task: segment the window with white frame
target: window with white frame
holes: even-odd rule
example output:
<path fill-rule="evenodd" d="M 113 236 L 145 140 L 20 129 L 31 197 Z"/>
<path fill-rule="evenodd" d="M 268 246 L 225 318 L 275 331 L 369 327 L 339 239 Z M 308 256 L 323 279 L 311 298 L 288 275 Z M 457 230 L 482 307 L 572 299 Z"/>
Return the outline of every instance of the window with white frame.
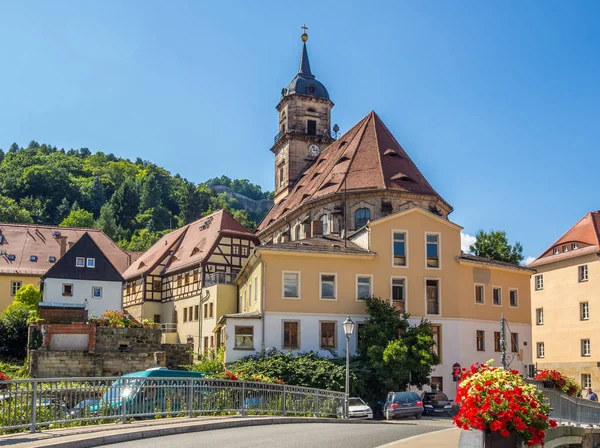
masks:
<path fill-rule="evenodd" d="M 294 232 L 295 237 L 294 238 L 296 241 L 301 240 L 301 225 L 299 224 L 297 225 L 296 226 Z"/>
<path fill-rule="evenodd" d="M 320 295 L 321 299 L 336 299 L 336 274 L 320 274 Z"/>
<path fill-rule="evenodd" d="M 336 322 L 320 322 L 320 349 L 335 349 L 337 341 L 336 334 Z"/>
<path fill-rule="evenodd" d="M 256 275 L 254 278 L 254 300 L 255 304 L 257 302 L 258 292 L 258 279 Z"/>
<path fill-rule="evenodd" d="M 426 247 L 427 259 L 426 266 L 429 268 L 440 268 L 439 257 L 439 234 L 426 234 Z"/>
<path fill-rule="evenodd" d="M 587 265 L 583 265 L 578 267 L 578 278 L 579 282 L 584 282 L 588 280 L 588 267 Z"/>
<path fill-rule="evenodd" d="M 249 251 L 249 247 L 247 246 L 242 246 L 241 248 L 241 252 L 242 256 L 248 256 Z"/>
<path fill-rule="evenodd" d="M 501 305 L 502 303 L 502 291 L 500 287 L 493 287 L 492 292 L 493 290 L 493 298 L 492 296 L 493 301 L 493 305 Z"/>
<path fill-rule="evenodd" d="M 479 304 L 483 304 L 485 300 L 485 292 L 484 285 L 479 284 L 475 284 L 475 303 Z"/>
<path fill-rule="evenodd" d="M 393 266 L 407 266 L 407 249 L 406 245 L 407 241 L 407 234 L 404 232 L 393 232 Z"/>
<path fill-rule="evenodd" d="M 572 243 L 571 247 L 573 251 L 574 250 L 575 250 L 579 248 L 578 245 L 578 243 Z"/>
<path fill-rule="evenodd" d="M 562 247 L 562 251 L 564 252 L 568 252 L 568 247 L 567 245 L 563 245 Z"/>
<path fill-rule="evenodd" d="M 92 298 L 95 299 L 101 299 L 102 297 L 102 287 L 92 287 Z"/>
<path fill-rule="evenodd" d="M 543 290 L 544 284 L 543 279 L 543 275 L 539 274 L 541 275 L 537 275 L 534 277 L 535 285 L 535 290 Z"/>
<path fill-rule="evenodd" d="M 581 374 L 581 385 L 582 389 L 587 389 L 592 387 L 592 381 L 591 374 Z"/>
<path fill-rule="evenodd" d="M 582 339 L 581 342 L 581 355 L 585 357 L 587 357 L 591 356 L 591 350 L 590 339 Z"/>
<path fill-rule="evenodd" d="M 12 281 L 11 284 L 11 296 L 15 296 L 17 292 L 21 287 L 22 286 L 22 282 L 20 281 Z"/>
<path fill-rule="evenodd" d="M 282 349 L 300 349 L 299 331 L 300 333 L 300 322 L 296 321 L 283 321 L 283 342 Z"/>
<path fill-rule="evenodd" d="M 235 326 L 235 330 L 234 348 L 239 349 L 254 349 L 253 338 L 253 334 L 254 326 Z"/>
<path fill-rule="evenodd" d="M 252 297 L 252 284 L 249 284 L 248 289 L 248 309 L 251 305 Z"/>
<path fill-rule="evenodd" d="M 367 208 L 360 208 L 356 210 L 355 215 L 355 229 L 358 229 L 366 225 L 368 221 L 369 221 L 371 217 L 371 213 L 369 209 Z"/>
<path fill-rule="evenodd" d="M 392 278 L 391 284 L 392 296 L 392 302 L 404 302 L 405 298 L 406 291 L 405 290 L 406 286 L 404 278 Z"/>
<path fill-rule="evenodd" d="M 559 254 L 559 249 L 560 248 L 556 247 L 553 249 L 553 253 L 554 255 Z"/>
<path fill-rule="evenodd" d="M 85 267 L 85 258 L 83 257 L 76 257 L 76 267 Z"/>
<path fill-rule="evenodd" d="M 427 314 L 433 314 L 435 315 L 440 314 L 440 284 L 439 280 L 435 279 L 426 279 L 426 310 Z"/>
<path fill-rule="evenodd" d="M 95 268 L 95 258 L 87 258 L 86 263 L 87 268 Z"/>
<path fill-rule="evenodd" d="M 536 325 L 543 325 L 544 323 L 544 313 L 543 308 L 537 308 L 536 311 Z"/>
<path fill-rule="evenodd" d="M 323 235 L 325 235 L 329 234 L 329 220 L 327 215 L 323 215 L 321 219 L 322 223 L 322 231 Z"/>
<path fill-rule="evenodd" d="M 283 297 L 288 298 L 300 298 L 299 279 L 299 272 L 283 272 Z"/>
<path fill-rule="evenodd" d="M 545 356 L 545 347 L 544 342 L 538 342 L 536 348 L 537 359 L 538 358 L 544 358 Z"/>
<path fill-rule="evenodd" d="M 372 280 L 372 276 L 368 275 L 358 275 L 356 279 L 357 282 L 356 287 L 356 298 L 360 300 L 364 300 L 372 296 L 372 286 L 371 284 Z"/>
<path fill-rule="evenodd" d="M 232 254 L 235 255 L 239 255 L 240 253 L 240 246 L 238 245 L 233 245 L 232 248 Z"/>
<path fill-rule="evenodd" d="M 581 302 L 580 305 L 580 316 L 581 320 L 589 320 L 589 302 Z"/>
<path fill-rule="evenodd" d="M 62 284 L 62 295 L 68 297 L 73 296 L 73 284 Z"/>
<path fill-rule="evenodd" d="M 510 289 L 509 292 L 509 305 L 512 307 L 518 307 L 518 290 L 514 289 Z"/>

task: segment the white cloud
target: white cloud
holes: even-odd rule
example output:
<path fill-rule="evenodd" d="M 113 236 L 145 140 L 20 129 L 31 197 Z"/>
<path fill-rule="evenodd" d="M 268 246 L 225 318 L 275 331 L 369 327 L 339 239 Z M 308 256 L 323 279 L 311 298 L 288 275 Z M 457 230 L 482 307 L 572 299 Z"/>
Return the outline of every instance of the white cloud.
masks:
<path fill-rule="evenodd" d="M 476 238 L 475 237 L 468 234 L 464 233 L 461 232 L 461 250 L 464 252 L 468 253 L 469 251 L 469 247 L 476 242 Z"/>
<path fill-rule="evenodd" d="M 527 256 L 523 262 L 523 266 L 524 264 L 525 266 L 533 262 L 536 258 L 534 257 L 528 256 L 528 258 Z"/>

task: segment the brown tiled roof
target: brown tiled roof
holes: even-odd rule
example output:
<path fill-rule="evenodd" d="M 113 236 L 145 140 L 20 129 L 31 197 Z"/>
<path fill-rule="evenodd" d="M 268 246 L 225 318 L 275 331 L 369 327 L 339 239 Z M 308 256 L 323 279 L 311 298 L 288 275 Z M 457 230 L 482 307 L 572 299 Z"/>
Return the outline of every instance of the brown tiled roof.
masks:
<path fill-rule="evenodd" d="M 461 255 L 457 257 L 457 261 L 465 261 L 472 262 L 498 267 L 519 270 L 530 272 L 535 272 L 535 270 L 528 267 L 512 263 L 500 261 L 488 258 L 465 253 L 461 253 Z"/>
<path fill-rule="evenodd" d="M 271 243 L 260 246 L 260 249 L 291 251 L 299 251 L 314 252 L 333 253 L 356 254 L 374 254 L 364 249 L 353 242 L 348 240 L 344 240 L 333 236 L 323 236 L 321 237 L 314 237 L 301 240 L 275 244 Z"/>
<path fill-rule="evenodd" d="M 191 223 L 186 225 L 164 236 L 147 251 L 135 261 L 123 275 L 125 279 L 131 279 L 152 271 L 156 265 L 167 257 L 171 258 L 163 272 L 165 274 L 172 272 L 194 265 L 199 265 L 211 251 L 220 236 L 226 235 L 236 237 L 240 237 L 253 240 L 258 244 L 257 238 L 249 231 L 239 223 L 226 210 L 220 210 Z"/>
<path fill-rule="evenodd" d="M 535 260 L 527 266 L 533 267 L 580 256 L 600 251 L 600 211 L 594 211 L 588 213 L 579 221 L 558 239 Z M 577 243 L 579 249 L 572 249 L 572 243 Z M 559 248 L 559 254 L 554 254 L 554 248 Z M 563 246 L 567 246 L 567 252 L 563 251 Z"/>
<path fill-rule="evenodd" d="M 51 256 L 58 260 L 60 256 L 60 241 L 62 237 L 66 238 L 66 250 L 87 232 L 105 255 L 120 273 L 124 272 L 130 264 L 130 255 L 120 248 L 105 234 L 101 230 L 91 229 L 25 224 L 10 224 L 0 223 L 0 230 L 2 237 L 0 248 L 0 274 L 43 275 L 55 263 L 49 261 Z M 10 255 L 15 255 L 14 261 L 9 260 Z M 31 261 L 32 256 L 37 257 L 37 261 Z M 58 231 L 61 235 L 54 235 Z"/>
<path fill-rule="evenodd" d="M 334 194 L 343 192 L 345 188 L 348 193 L 366 190 L 392 190 L 440 197 L 421 173 L 375 112 L 371 112 L 341 137 L 324 150 L 310 166 L 302 173 L 287 197 L 273 206 L 256 230 L 261 231 L 276 221 L 290 213 L 301 205 Z"/>

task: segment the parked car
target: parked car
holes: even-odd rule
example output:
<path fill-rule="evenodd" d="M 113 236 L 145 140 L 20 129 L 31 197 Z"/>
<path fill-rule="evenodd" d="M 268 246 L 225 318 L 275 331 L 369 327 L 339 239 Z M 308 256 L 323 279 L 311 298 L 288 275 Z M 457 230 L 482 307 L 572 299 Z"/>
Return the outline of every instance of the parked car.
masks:
<path fill-rule="evenodd" d="M 421 397 L 423 404 L 424 411 L 425 415 L 452 415 L 453 407 L 453 400 L 448 399 L 448 397 L 442 392 L 424 392 Z"/>
<path fill-rule="evenodd" d="M 386 420 L 390 420 L 397 417 L 413 416 L 417 419 L 421 419 L 423 412 L 423 403 L 417 393 L 413 392 L 388 392 L 383 411 Z"/>
<path fill-rule="evenodd" d="M 348 405 L 348 417 L 358 419 L 373 419 L 373 411 L 361 398 L 357 397 L 350 397 Z M 339 417 L 344 416 L 343 407 L 340 407 L 336 410 Z"/>
<path fill-rule="evenodd" d="M 90 409 L 98 407 L 99 400 L 93 399 L 87 399 L 82 401 L 77 404 L 72 408 L 69 413 L 71 418 L 79 418 L 84 417 L 91 413 Z"/>

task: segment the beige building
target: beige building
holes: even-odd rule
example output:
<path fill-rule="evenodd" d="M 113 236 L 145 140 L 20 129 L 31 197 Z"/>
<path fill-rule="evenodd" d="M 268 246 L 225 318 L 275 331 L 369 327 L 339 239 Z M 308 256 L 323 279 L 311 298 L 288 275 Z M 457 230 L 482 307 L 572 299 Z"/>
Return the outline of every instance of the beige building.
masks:
<path fill-rule="evenodd" d="M 493 359 L 500 364 L 500 319 L 503 312 L 507 321 L 507 349 L 512 367 L 527 375 L 531 362 L 530 348 L 531 336 L 529 278 L 533 270 L 511 264 L 498 262 L 461 253 L 460 244 L 461 227 L 442 217 L 414 206 L 409 210 L 372 221 L 346 240 L 316 233 L 310 238 L 284 243 L 262 245 L 256 248 L 238 278 L 239 293 L 238 314 L 221 317 L 219 322 L 221 342 L 226 346 L 226 360 L 230 362 L 261 350 L 272 348 L 284 351 L 315 351 L 325 355 L 332 350 L 343 356 L 345 350 L 342 323 L 348 314 L 359 325 L 366 318 L 364 299 L 369 296 L 380 297 L 399 309 L 411 314 L 410 322 L 417 323 L 423 317 L 434 323 L 436 349 L 443 362 L 435 370 L 431 381 L 453 397 L 455 385 L 452 381 L 452 365 L 457 362 L 464 366 Z M 357 331 L 351 341 L 351 352 L 355 351 L 359 340 Z M 312 231 L 316 232 L 320 223 L 316 221 Z"/>
<path fill-rule="evenodd" d="M 531 278 L 532 311 L 534 351 L 534 360 L 538 369 L 553 368 L 579 380 L 583 388 L 597 386 L 600 382 L 599 352 L 600 340 L 594 337 L 600 333 L 600 315 L 595 314 L 600 308 L 600 210 L 587 214 L 555 242 L 539 257 L 528 266 L 538 271 Z"/>

